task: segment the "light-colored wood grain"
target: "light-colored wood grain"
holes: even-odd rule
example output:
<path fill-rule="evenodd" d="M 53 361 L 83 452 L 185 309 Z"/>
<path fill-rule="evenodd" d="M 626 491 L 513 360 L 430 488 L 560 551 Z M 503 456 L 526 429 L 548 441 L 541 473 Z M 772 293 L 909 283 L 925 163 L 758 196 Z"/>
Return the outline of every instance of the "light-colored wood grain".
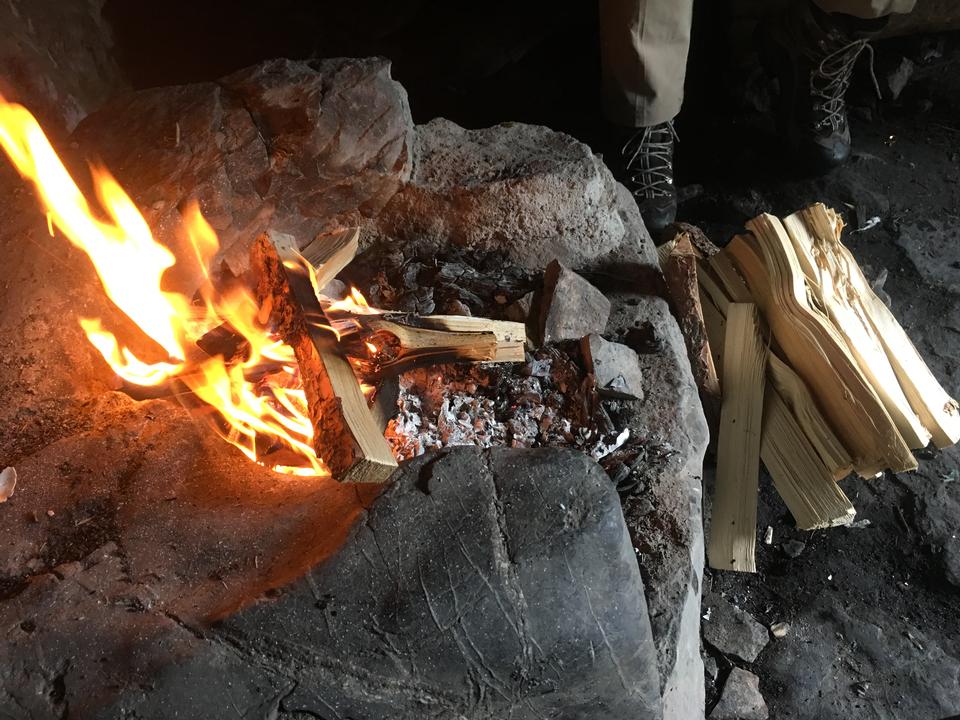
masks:
<path fill-rule="evenodd" d="M 748 222 L 760 253 L 742 238 L 734 238 L 728 248 L 753 297 L 761 308 L 785 359 L 803 379 L 816 399 L 816 403 L 853 457 L 856 471 L 864 477 L 871 477 L 888 468 L 896 472 L 911 470 L 917 467 L 916 461 L 876 393 L 852 356 L 845 341 L 827 316 L 811 304 L 803 273 L 789 237 L 778 219 L 770 215 L 762 215 Z"/>
<path fill-rule="evenodd" d="M 840 240 L 842 224 L 833 211 L 818 203 L 801 212 L 804 222 L 813 233 L 821 247 L 833 254 L 836 264 L 843 272 L 859 308 L 876 333 L 910 406 L 932 437 L 936 446 L 942 448 L 960 441 L 960 405 L 943 389 L 890 309 L 876 295 L 853 256 Z"/>
<path fill-rule="evenodd" d="M 929 443 L 931 436 L 911 407 L 902 389 L 879 338 L 864 310 L 858 291 L 851 283 L 850 264 L 838 251 L 838 244 L 829 238 L 817 237 L 812 226 L 808 227 L 809 216 L 801 211 L 785 218 L 783 223 L 802 267 L 809 289 L 845 340 L 852 356 L 880 399 L 908 446 L 914 449 L 924 447 Z M 817 234 L 833 233 L 832 227 L 817 228 Z"/>
<path fill-rule="evenodd" d="M 716 569 L 755 572 L 757 499 L 767 344 L 761 336 L 757 308 L 751 303 L 731 303 L 727 310 L 721 387 L 723 394 L 718 442 L 717 469 L 708 552 L 710 566 Z"/>
<path fill-rule="evenodd" d="M 789 406 L 773 383 L 769 364 L 776 360 L 772 354 L 768 356 L 767 385 L 764 394 L 764 415 L 760 451 L 760 456 L 777 490 L 800 529 L 809 530 L 848 524 L 856 516 L 852 504 L 836 483 L 832 475 Z M 716 366 L 722 367 L 726 324 L 725 318 L 708 297 L 703 296 L 702 306 Z"/>

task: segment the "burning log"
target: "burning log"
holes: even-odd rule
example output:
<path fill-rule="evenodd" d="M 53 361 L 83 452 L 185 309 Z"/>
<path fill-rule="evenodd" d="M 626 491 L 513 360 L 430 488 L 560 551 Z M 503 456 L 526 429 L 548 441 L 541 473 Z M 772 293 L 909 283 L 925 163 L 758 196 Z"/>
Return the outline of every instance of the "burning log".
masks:
<path fill-rule="evenodd" d="M 343 482 L 384 482 L 398 465 L 374 417 L 369 411 L 365 396 L 350 364 L 340 352 L 334 332 L 324 328 L 326 319 L 312 284 L 309 271 L 297 250 L 293 238 L 277 233 L 267 233 L 258 238 L 252 250 L 252 264 L 259 276 L 257 293 L 262 305 L 277 323 L 277 328 L 293 348 L 300 368 L 314 431 L 313 442 L 318 456 L 322 458 L 336 479 Z M 326 262 L 317 274 L 317 284 L 330 279 L 351 259 L 356 250 L 334 238 L 326 246 Z M 325 253 L 318 251 L 317 257 L 322 260 Z"/>

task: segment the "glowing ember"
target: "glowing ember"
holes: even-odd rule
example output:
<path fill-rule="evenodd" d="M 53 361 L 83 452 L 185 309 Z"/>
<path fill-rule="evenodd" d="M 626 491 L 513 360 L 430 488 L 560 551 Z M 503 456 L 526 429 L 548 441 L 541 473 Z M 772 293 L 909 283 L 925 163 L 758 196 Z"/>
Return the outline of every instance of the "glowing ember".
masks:
<path fill-rule="evenodd" d="M 90 168 L 103 217 L 95 214 L 28 109 L 0 98 L 0 144 L 22 176 L 34 184 L 51 231 L 56 228 L 90 257 L 108 298 L 168 355 L 166 360 L 152 363 L 140 359 L 96 318 L 81 318 L 80 324 L 92 344 L 121 378 L 137 386 L 156 386 L 175 379 L 186 385 L 198 398 L 218 411 L 217 432 L 251 459 L 263 463 L 264 454 L 283 448 L 283 464 L 272 465 L 275 471 L 289 475 L 312 476 L 329 474 L 312 447 L 312 428 L 293 351 L 258 321 L 258 304 L 247 290 L 236 288 L 220 293 L 213 285 L 208 268 L 219 247 L 218 238 L 195 205 L 184 212 L 183 225 L 196 261 L 206 280 L 200 290 L 200 308 L 183 294 L 161 290 L 162 275 L 178 261 L 170 251 L 155 240 L 144 218 L 122 188 L 105 169 Z M 198 358 L 197 342 L 208 330 L 226 325 L 244 338 L 250 347 L 242 360 L 229 361 L 220 356 Z M 344 311 L 375 313 L 357 291 L 341 304 Z"/>

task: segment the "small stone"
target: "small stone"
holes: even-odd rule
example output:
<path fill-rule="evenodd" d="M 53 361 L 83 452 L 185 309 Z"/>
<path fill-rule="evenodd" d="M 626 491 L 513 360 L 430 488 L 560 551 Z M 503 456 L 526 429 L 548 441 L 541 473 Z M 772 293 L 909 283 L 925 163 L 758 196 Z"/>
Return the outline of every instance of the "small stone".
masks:
<path fill-rule="evenodd" d="M 549 264 L 544 274 L 543 300 L 541 310 L 541 337 L 544 344 L 566 340 L 578 340 L 592 333 L 601 334 L 605 329 L 611 310 L 610 301 L 595 287 L 582 277 L 555 260 Z"/>
<path fill-rule="evenodd" d="M 764 544 L 768 545 L 772 545 L 773 539 L 773 530 L 772 526 L 767 526 L 764 537 Z"/>
<path fill-rule="evenodd" d="M 609 342 L 594 333 L 583 338 L 581 346 L 588 371 L 594 375 L 596 386 L 601 395 L 624 399 L 643 399 L 642 374 L 637 353 L 625 345 Z"/>
<path fill-rule="evenodd" d="M 729 675 L 723 688 L 720 700 L 709 715 L 712 720 L 767 720 L 769 716 L 768 708 L 759 690 L 759 679 L 756 675 L 735 666 Z"/>
<path fill-rule="evenodd" d="M 48 509 L 46 513 L 48 517 L 52 517 L 51 518 L 55 516 L 55 511 L 51 509 Z"/>
<path fill-rule="evenodd" d="M 790 558 L 795 559 L 802 554 L 806 547 L 806 543 L 796 540 L 790 540 L 782 543 L 782 550 Z"/>
<path fill-rule="evenodd" d="M 913 74 L 915 67 L 914 63 L 904 56 L 897 68 L 886 76 L 887 85 L 890 95 L 893 100 L 897 100 L 909 81 Z"/>
<path fill-rule="evenodd" d="M 786 636 L 790 629 L 790 624 L 785 622 L 777 622 L 770 626 L 770 633 L 776 638 L 782 638 Z"/>
<path fill-rule="evenodd" d="M 17 483 L 17 473 L 14 467 L 7 467 L 2 471 L 0 471 L 0 503 L 6 502 L 13 494 Z"/>
<path fill-rule="evenodd" d="M 702 626 L 704 640 L 722 653 L 737 657 L 747 662 L 753 662 L 769 641 L 769 634 L 766 627 L 757 621 L 753 616 L 737 607 L 718 595 L 710 594 L 703 598 L 705 620 Z"/>
<path fill-rule="evenodd" d="M 504 312 L 507 319 L 514 322 L 526 323 L 530 317 L 533 301 L 534 292 L 530 292 L 519 299 L 507 306 Z"/>

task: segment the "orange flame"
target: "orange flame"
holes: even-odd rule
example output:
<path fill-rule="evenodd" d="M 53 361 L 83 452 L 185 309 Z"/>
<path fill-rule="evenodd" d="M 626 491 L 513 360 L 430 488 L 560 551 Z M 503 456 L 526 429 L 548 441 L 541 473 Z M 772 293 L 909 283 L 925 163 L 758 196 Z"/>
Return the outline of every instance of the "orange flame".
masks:
<path fill-rule="evenodd" d="M 298 464 L 290 464 L 290 452 L 272 469 L 283 474 L 313 476 L 330 474 L 312 447 L 313 431 L 293 351 L 258 321 L 258 304 L 249 292 L 238 288 L 222 294 L 215 289 L 209 273 L 210 262 L 219 250 L 218 238 L 195 204 L 184 211 L 184 229 L 204 278 L 199 294 L 204 307 L 198 309 L 185 294 L 161 290 L 162 275 L 177 262 L 172 252 L 154 239 L 148 225 L 128 195 L 105 169 L 91 168 L 96 194 L 106 218 L 96 216 L 33 116 L 21 105 L 6 102 L 0 95 L 0 144 L 22 176 L 34 184 L 51 230 L 55 227 L 90 257 L 108 298 L 166 353 L 168 360 L 152 363 L 141 360 L 95 317 L 79 320 L 89 340 L 118 375 L 134 385 L 155 386 L 176 378 L 217 412 L 222 421 L 217 428 L 219 434 L 253 460 L 263 463 L 261 448 L 282 447 L 298 456 Z M 245 360 L 229 363 L 221 356 L 197 358 L 196 341 L 211 329 L 227 324 L 247 341 L 250 347 Z"/>

